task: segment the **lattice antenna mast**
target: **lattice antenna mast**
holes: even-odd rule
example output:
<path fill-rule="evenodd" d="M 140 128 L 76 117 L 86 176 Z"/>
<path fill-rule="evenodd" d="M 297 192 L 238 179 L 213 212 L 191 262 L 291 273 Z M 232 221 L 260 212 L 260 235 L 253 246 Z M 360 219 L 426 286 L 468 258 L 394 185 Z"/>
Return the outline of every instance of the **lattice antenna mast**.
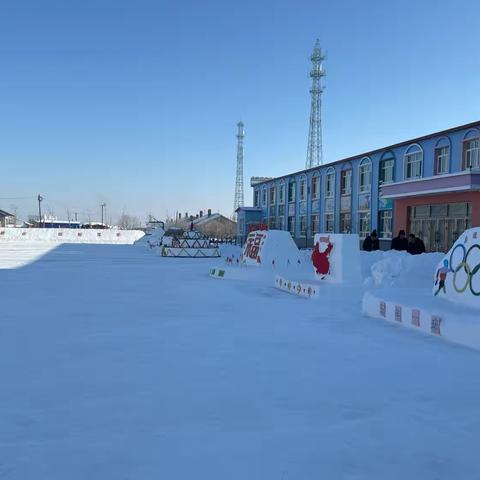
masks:
<path fill-rule="evenodd" d="M 311 56 L 312 68 L 310 75 L 312 79 L 312 86 L 310 91 L 311 97 L 311 107 L 307 153 L 306 168 L 310 168 L 323 164 L 322 132 L 321 123 L 321 98 L 323 91 L 322 79 L 326 74 L 323 64 L 325 57 L 322 52 L 318 38 Z"/>
<path fill-rule="evenodd" d="M 234 210 L 234 217 L 236 220 L 236 214 L 235 212 L 238 207 L 244 206 L 244 188 L 243 165 L 243 144 L 245 133 L 244 128 L 244 124 L 240 121 L 237 125 L 237 159 L 236 178 L 235 187 Z"/>

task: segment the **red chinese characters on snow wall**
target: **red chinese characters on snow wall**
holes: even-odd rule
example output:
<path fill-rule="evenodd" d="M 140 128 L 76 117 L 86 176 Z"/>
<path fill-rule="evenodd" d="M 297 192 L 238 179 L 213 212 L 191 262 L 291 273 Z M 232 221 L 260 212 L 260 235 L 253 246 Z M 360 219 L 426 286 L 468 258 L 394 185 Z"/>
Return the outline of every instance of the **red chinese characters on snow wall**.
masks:
<path fill-rule="evenodd" d="M 253 232 L 248 235 L 244 249 L 243 254 L 243 258 L 249 258 L 256 261 L 260 264 L 260 254 L 263 243 L 266 237 L 265 233 L 257 232 Z"/>

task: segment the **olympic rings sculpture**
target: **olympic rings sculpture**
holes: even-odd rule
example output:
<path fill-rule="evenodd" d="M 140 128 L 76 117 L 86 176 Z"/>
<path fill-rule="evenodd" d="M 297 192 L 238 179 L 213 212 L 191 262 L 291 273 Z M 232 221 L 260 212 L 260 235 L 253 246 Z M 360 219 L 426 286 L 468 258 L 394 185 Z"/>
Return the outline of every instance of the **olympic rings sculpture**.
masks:
<path fill-rule="evenodd" d="M 457 244 L 451 252 L 449 262 L 449 267 L 453 274 L 453 288 L 459 293 L 463 293 L 468 287 L 473 295 L 480 296 L 480 290 L 475 290 L 472 283 L 473 278 L 480 270 L 480 263 L 471 267 L 468 262 L 468 258 L 470 254 L 474 249 L 478 249 L 480 252 L 480 245 L 476 244 L 472 245 L 467 251 L 463 244 Z M 463 268 L 467 276 L 465 284 L 460 286 L 457 285 L 457 273 Z M 455 266 L 453 266 L 452 261 L 454 253 L 459 248 L 463 251 L 462 260 Z"/>

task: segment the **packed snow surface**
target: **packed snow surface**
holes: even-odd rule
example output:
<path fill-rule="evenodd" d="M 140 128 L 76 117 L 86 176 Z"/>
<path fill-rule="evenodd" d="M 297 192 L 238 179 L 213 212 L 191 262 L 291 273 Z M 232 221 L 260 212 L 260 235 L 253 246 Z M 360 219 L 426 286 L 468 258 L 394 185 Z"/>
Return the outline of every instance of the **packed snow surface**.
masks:
<path fill-rule="evenodd" d="M 366 285 L 353 288 L 322 283 L 318 300 L 301 299 L 275 289 L 266 269 L 249 268 L 243 280 L 210 279 L 209 267 L 225 265 L 224 260 L 159 258 L 146 248 L 122 245 L 69 245 L 61 245 L 21 268 L 0 270 L 1 311 L 0 317 L 0 477 L 10 480 L 157 479 L 311 480 L 326 479 L 478 479 L 478 446 L 480 439 L 480 354 L 361 315 L 360 304 Z M 362 270 L 374 262 L 362 255 Z"/>
<path fill-rule="evenodd" d="M 440 253 L 429 253 L 418 255 L 412 255 L 403 251 L 388 251 L 382 252 L 378 251 L 376 252 L 362 252 L 363 271 L 367 276 L 366 281 L 366 285 L 374 285 L 375 287 L 420 288 L 425 288 L 431 292 L 433 274 L 439 261 L 443 258 L 444 254 Z"/>

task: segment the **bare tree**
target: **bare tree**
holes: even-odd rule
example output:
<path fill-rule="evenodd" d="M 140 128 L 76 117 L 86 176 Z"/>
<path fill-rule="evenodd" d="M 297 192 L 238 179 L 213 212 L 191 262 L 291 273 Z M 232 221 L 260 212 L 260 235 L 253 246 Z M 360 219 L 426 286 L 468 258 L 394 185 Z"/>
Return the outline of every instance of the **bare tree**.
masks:
<path fill-rule="evenodd" d="M 127 229 L 133 229 L 141 227 L 141 222 L 139 218 L 135 216 L 127 214 L 128 213 L 123 212 L 119 218 L 118 223 L 117 221 L 118 225 L 121 229 L 129 230 Z"/>

